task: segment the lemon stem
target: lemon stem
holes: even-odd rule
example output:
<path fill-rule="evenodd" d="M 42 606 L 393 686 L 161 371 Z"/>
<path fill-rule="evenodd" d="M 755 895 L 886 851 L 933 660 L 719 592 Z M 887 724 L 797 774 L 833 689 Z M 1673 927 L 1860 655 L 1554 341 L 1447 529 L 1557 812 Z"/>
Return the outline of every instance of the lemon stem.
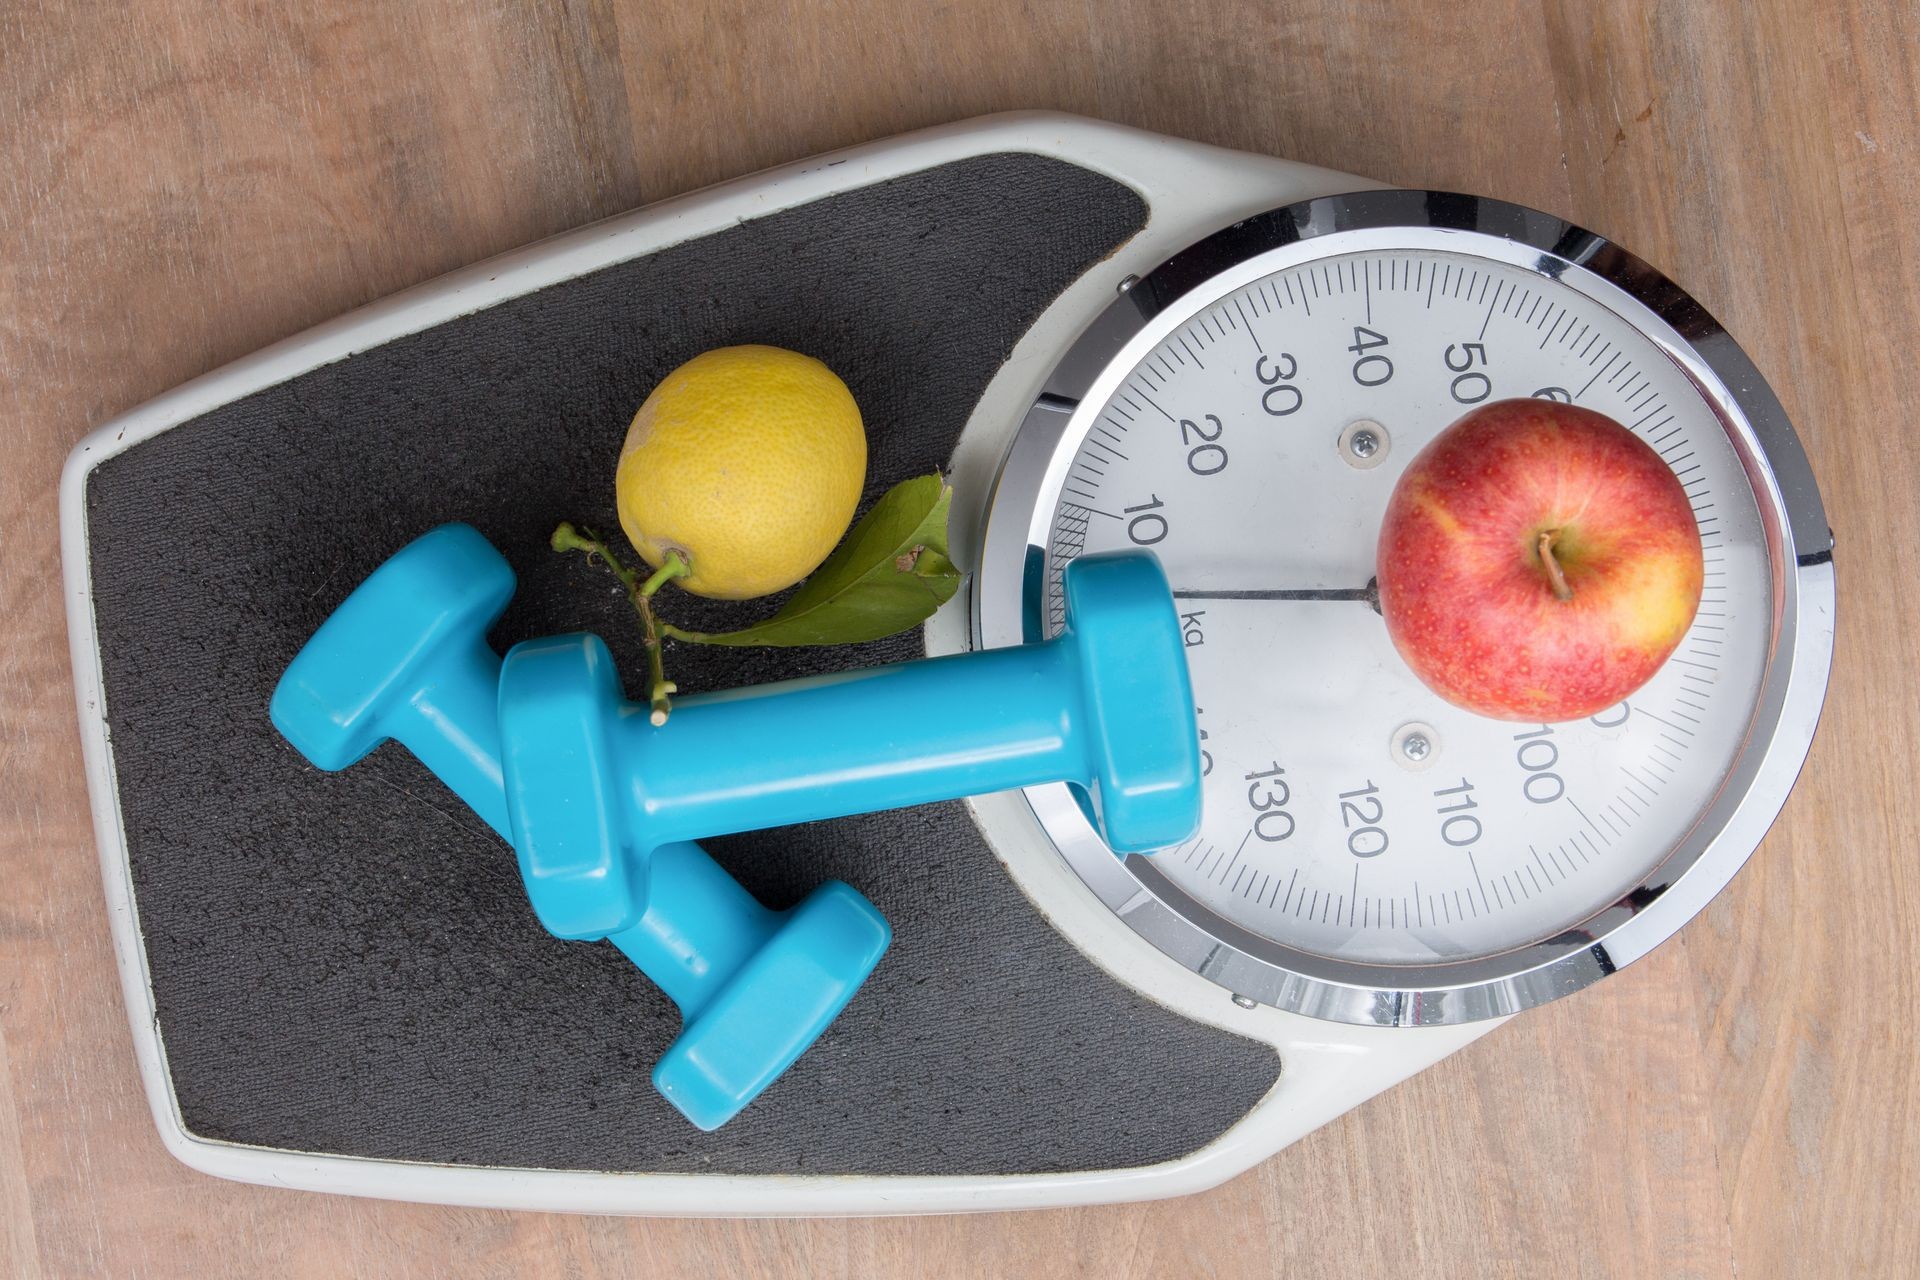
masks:
<path fill-rule="evenodd" d="M 579 530 L 569 522 L 561 522 L 550 537 L 550 547 L 557 552 L 579 551 L 585 555 L 590 563 L 597 558 L 615 575 L 630 595 L 638 589 L 637 575 L 616 558 L 602 540 L 591 530 Z"/>
<path fill-rule="evenodd" d="M 657 726 L 665 724 L 671 711 L 670 696 L 678 687 L 664 676 L 662 628 L 651 607 L 651 595 L 667 582 L 690 571 L 686 561 L 677 553 L 670 553 L 666 564 L 645 581 L 618 559 L 607 545 L 590 530 L 579 530 L 564 521 L 555 529 L 549 544 L 557 552 L 580 551 L 592 562 L 597 559 L 619 580 L 641 621 L 649 671 L 650 722 Z"/>
<path fill-rule="evenodd" d="M 668 551 L 663 564 L 635 591 L 630 592 L 643 621 L 649 662 L 650 680 L 651 724 L 658 726 L 666 724 L 671 708 L 670 695 L 677 691 L 677 685 L 664 677 L 662 627 L 651 609 L 651 598 L 665 584 L 690 572 L 690 565 L 679 551 Z"/>
<path fill-rule="evenodd" d="M 670 550 L 665 557 L 665 563 L 638 588 L 640 595 L 650 598 L 668 582 L 676 578 L 685 576 L 691 572 L 690 565 L 678 550 Z"/>
<path fill-rule="evenodd" d="M 1573 592 L 1562 568 L 1553 554 L 1553 545 L 1559 530 L 1546 530 L 1539 534 L 1537 545 L 1538 553 L 1547 573 L 1550 584 L 1556 597 L 1563 601 L 1572 600 Z"/>

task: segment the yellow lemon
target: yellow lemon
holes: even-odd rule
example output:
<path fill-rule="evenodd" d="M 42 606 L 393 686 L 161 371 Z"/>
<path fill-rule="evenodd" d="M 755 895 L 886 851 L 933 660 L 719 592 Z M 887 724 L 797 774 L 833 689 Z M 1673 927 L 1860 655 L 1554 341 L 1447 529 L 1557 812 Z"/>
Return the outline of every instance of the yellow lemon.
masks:
<path fill-rule="evenodd" d="M 678 585 L 700 595 L 731 600 L 758 597 L 792 586 L 819 565 L 843 536 L 854 514 L 866 475 L 866 440 L 858 407 L 843 381 L 817 359 L 773 346 L 749 345 L 711 350 L 678 367 L 659 384 L 635 414 L 615 472 L 618 515 L 626 534 L 648 563 L 658 569 L 677 550 L 691 567 Z"/>

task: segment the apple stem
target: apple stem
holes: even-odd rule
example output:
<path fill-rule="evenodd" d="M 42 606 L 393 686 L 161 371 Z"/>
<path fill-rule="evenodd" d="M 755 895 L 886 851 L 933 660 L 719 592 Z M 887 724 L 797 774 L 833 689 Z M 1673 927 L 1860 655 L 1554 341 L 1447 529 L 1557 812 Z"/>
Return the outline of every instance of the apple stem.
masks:
<path fill-rule="evenodd" d="M 1545 568 L 1555 596 L 1562 601 L 1572 600 L 1573 592 L 1564 572 L 1553 554 L 1553 546 L 1558 530 L 1546 530 L 1539 534 L 1537 547 L 1540 558 Z"/>

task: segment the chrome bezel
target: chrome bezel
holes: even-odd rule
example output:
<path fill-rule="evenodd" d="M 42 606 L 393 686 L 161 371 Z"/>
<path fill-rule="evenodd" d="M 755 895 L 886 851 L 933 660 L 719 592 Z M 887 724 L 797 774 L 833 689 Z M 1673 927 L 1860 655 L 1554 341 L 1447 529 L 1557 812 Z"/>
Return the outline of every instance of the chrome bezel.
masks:
<path fill-rule="evenodd" d="M 1744 741 L 1717 793 L 1691 828 L 1629 893 L 1554 937 L 1481 958 L 1417 966 L 1340 961 L 1286 947 L 1225 920 L 1178 889 L 1144 857 L 1117 859 L 1100 841 L 1062 785 L 1029 788 L 1025 797 L 1061 856 L 1101 901 L 1155 948 L 1235 994 L 1308 1016 L 1367 1026 L 1456 1024 L 1507 1015 L 1580 989 L 1651 951 L 1690 920 L 1737 873 L 1777 815 L 1811 745 L 1831 665 L 1834 597 L 1831 536 L 1808 460 L 1779 403 L 1740 348 L 1696 301 L 1645 262 L 1593 233 L 1537 211 L 1485 198 L 1430 191 L 1372 190 L 1292 204 L 1236 223 L 1178 253 L 1132 285 L 1088 327 L 1054 367 L 1009 449 L 990 501 L 973 596 L 975 643 L 991 646 L 1037 639 L 1053 513 L 1068 467 L 1098 412 L 1132 367 L 1163 338 L 1214 300 L 1276 271 L 1340 254 L 1391 249 L 1443 251 L 1495 260 L 1553 278 L 1619 315 L 1663 350 L 1714 410 L 1752 481 L 1773 564 L 1774 618 L 1767 663 Z"/>

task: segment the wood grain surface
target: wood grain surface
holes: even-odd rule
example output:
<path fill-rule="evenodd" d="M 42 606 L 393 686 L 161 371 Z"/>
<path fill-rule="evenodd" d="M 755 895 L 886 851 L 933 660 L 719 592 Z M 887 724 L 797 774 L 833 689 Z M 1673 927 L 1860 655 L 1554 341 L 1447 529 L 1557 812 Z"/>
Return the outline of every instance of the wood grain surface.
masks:
<path fill-rule="evenodd" d="M 1920 784 L 1920 597 L 1914 548 L 1920 539 L 1920 12 L 1911 3 L 1267 0 L 982 0 L 679 0 L 675 3 L 0 0 L 0 1084 L 0 1273 L 15 1275 L 904 1276 L 1903 1275 L 1920 1269 L 1920 981 Z M 674 1222 L 512 1214 L 380 1203 L 231 1185 L 190 1173 L 162 1152 L 139 1089 L 110 947 L 81 773 L 59 585 L 55 489 L 63 455 L 94 424 L 192 376 L 397 288 L 606 214 L 848 143 L 1016 106 L 1057 108 L 1418 185 L 1471 190 L 1548 209 L 1621 240 L 1686 283 L 1736 334 L 1774 384 L 1810 449 L 1838 538 L 1842 631 L 1821 737 L 1784 817 L 1734 886 L 1671 944 L 1603 986 L 1529 1015 L 1216 1191 L 1176 1202 L 1016 1215 L 842 1222 Z"/>

